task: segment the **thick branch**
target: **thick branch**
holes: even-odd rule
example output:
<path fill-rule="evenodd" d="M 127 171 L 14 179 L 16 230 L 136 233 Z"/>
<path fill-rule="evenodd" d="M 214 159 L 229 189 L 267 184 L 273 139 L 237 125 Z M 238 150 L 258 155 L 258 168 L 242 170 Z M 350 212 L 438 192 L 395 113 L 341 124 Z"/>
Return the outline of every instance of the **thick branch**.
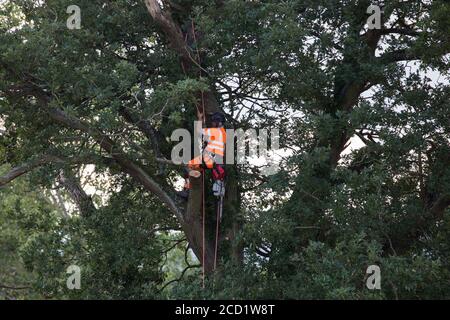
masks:
<path fill-rule="evenodd" d="M 51 118 L 55 121 L 73 129 L 80 130 L 89 134 L 92 138 L 98 142 L 102 149 L 109 153 L 123 169 L 126 172 L 164 203 L 168 207 L 170 211 L 176 215 L 181 223 L 183 220 L 183 215 L 176 205 L 174 201 L 143 169 L 125 156 L 117 145 L 108 137 L 100 131 L 92 127 L 88 124 L 70 115 L 59 109 L 49 107 L 48 112 Z"/>
<path fill-rule="evenodd" d="M 418 36 L 422 33 L 420 32 L 412 29 L 400 28 L 387 28 L 379 30 L 380 34 L 384 35 L 393 34 L 398 34 L 412 36 Z"/>
<path fill-rule="evenodd" d="M 416 53 L 414 53 L 405 49 L 400 49 L 402 50 L 399 50 L 387 52 L 378 58 L 377 59 L 380 63 L 386 64 L 398 62 L 402 61 L 419 60 L 420 56 Z"/>
<path fill-rule="evenodd" d="M 167 4 L 167 8 L 162 9 L 158 0 L 145 0 L 148 11 L 157 25 L 158 25 L 166 37 L 169 41 L 171 48 L 177 52 L 181 59 L 181 63 L 185 73 L 190 73 L 193 75 L 198 71 L 207 76 L 206 70 L 202 67 L 202 63 L 200 55 L 197 48 L 197 54 L 193 53 L 189 46 L 186 45 L 185 38 L 179 25 L 174 21 L 168 8 L 171 5 Z M 202 101 L 202 109 L 203 114 L 216 112 L 220 110 L 217 100 L 213 92 L 214 88 L 211 87 L 207 92 L 198 92 L 197 95 L 198 99 Z M 199 41 L 193 26 L 190 34 L 195 42 Z"/>
<path fill-rule="evenodd" d="M 58 162 L 62 164 L 63 160 L 57 157 L 49 155 L 42 155 L 42 156 L 16 167 L 11 170 L 5 175 L 0 178 L 0 186 L 3 186 L 17 178 L 29 172 L 38 167 L 48 164 L 52 163 L 56 163 Z"/>
<path fill-rule="evenodd" d="M 129 111 L 124 107 L 119 111 L 126 121 L 138 127 L 141 132 L 144 133 L 148 140 L 150 141 L 156 157 L 161 157 L 161 154 L 156 130 L 148 120 L 141 119 L 137 116 Z"/>
<path fill-rule="evenodd" d="M 87 216 L 96 210 L 93 202 L 91 197 L 87 195 L 81 186 L 77 179 L 70 170 L 65 170 L 60 173 L 58 180 L 61 184 L 66 190 L 70 195 L 73 200 L 76 204 L 82 216 Z"/>
<path fill-rule="evenodd" d="M 162 30 L 167 37 L 173 49 L 177 51 L 180 55 L 185 56 L 189 54 L 186 48 L 182 32 L 180 28 L 173 20 L 170 13 L 163 11 L 158 2 L 158 0 L 145 0 L 145 3 L 149 12 L 153 19 Z"/>
<path fill-rule="evenodd" d="M 30 286 L 22 286 L 18 287 L 12 286 L 1 284 L 0 285 L 0 289 L 15 290 L 25 290 L 33 288 Z"/>

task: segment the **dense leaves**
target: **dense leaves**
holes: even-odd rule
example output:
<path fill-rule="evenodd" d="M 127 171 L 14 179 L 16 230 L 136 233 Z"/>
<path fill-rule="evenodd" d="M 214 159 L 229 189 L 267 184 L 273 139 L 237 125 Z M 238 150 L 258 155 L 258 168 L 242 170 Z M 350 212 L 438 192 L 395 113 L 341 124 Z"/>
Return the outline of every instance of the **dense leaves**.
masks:
<path fill-rule="evenodd" d="M 20 184 L 1 191 L 1 245 L 9 246 L 7 265 L 20 265 L 19 260 L 33 273 L 24 275 L 39 295 L 55 298 L 152 298 L 425 299 L 450 297 L 450 188 L 449 55 L 450 7 L 447 1 L 373 1 L 383 7 L 382 30 L 369 30 L 367 24 L 369 1 L 290 0 L 286 1 L 133 1 L 79 1 L 82 29 L 68 30 L 66 9 L 73 1 L 57 0 L 38 1 L 20 0 L 0 4 L 0 158 L 10 169 L 49 154 L 60 159 L 36 166 L 19 182 L 48 193 L 51 188 L 60 193 L 69 212 L 40 195 L 26 193 L 25 199 L 14 204 L 23 193 Z M 161 164 L 156 158 L 169 157 L 174 143 L 169 140 L 174 129 L 191 129 L 199 106 L 225 111 L 229 128 L 280 128 L 281 136 L 280 169 L 275 175 L 264 176 L 257 164 L 229 166 L 229 190 L 219 246 L 219 269 L 208 275 L 205 291 L 201 289 L 198 242 L 201 236 L 193 224 L 201 218 L 199 212 L 192 214 L 196 221 L 187 219 L 193 199 L 186 208 L 176 194 L 183 169 Z M 67 290 L 67 267 L 73 263 L 82 267 L 82 290 Z M 366 288 L 367 268 L 373 264 L 381 267 L 381 291 Z M 164 25 L 144 3 L 163 3 L 162 14 L 172 25 Z M 208 231 L 215 226 L 212 196 L 207 195 Z M 90 185 L 99 193 L 91 196 L 81 191 Z M 86 174 L 86 165 L 93 165 L 95 176 Z M 179 34 L 185 47 L 179 48 Z M 63 173 L 74 180 L 61 179 Z M 21 279 L 7 278 L 20 284 Z"/>

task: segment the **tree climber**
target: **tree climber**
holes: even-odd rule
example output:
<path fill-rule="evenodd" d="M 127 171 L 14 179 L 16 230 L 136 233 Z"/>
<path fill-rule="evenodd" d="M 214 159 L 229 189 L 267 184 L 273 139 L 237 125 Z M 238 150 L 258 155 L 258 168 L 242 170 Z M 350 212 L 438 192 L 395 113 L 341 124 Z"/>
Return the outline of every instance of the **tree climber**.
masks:
<path fill-rule="evenodd" d="M 215 183 L 213 187 L 214 194 L 217 196 L 224 191 L 223 181 L 225 177 L 224 160 L 225 156 L 226 136 L 226 131 L 224 127 L 225 119 L 224 114 L 217 112 L 211 115 L 211 128 L 202 128 L 203 118 L 203 114 L 199 112 L 196 131 L 202 136 L 201 154 L 188 162 L 188 173 L 185 177 L 185 184 L 184 189 L 180 196 L 187 197 L 190 186 L 189 177 L 197 178 L 201 176 L 202 169 L 208 169 L 212 170 L 212 176 Z"/>
<path fill-rule="evenodd" d="M 199 113 L 199 119 L 196 130 L 202 137 L 202 154 L 199 156 L 193 159 L 188 163 L 189 173 L 190 176 L 196 178 L 200 177 L 202 169 L 214 169 L 215 165 L 223 165 L 224 161 L 226 138 L 226 131 L 224 128 L 225 117 L 222 113 L 218 112 L 211 115 L 211 128 L 202 128 L 203 114 Z"/>

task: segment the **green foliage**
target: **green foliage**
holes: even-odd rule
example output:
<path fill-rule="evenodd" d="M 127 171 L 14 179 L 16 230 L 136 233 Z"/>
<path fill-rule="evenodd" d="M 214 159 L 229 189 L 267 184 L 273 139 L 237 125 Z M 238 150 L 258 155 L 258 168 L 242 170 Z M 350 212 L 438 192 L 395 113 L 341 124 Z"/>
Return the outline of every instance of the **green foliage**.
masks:
<path fill-rule="evenodd" d="M 138 198 L 133 190 L 118 192 L 110 201 L 110 205 L 97 210 L 93 215 L 83 219 L 76 217 L 62 221 L 54 230 L 29 239 L 22 249 L 25 264 L 39 274 L 37 285 L 50 296 L 55 297 L 102 299 L 135 299 L 154 298 L 163 278 L 160 270 L 162 246 L 163 242 L 152 231 L 156 226 L 154 222 L 155 213 L 149 205 L 153 200 L 146 198 Z M 66 286 L 67 275 L 66 270 L 71 264 L 81 267 L 81 290 L 69 290 Z M 122 201 L 125 192 L 132 198 L 134 203 L 131 207 Z"/>
<path fill-rule="evenodd" d="M 69 31 L 66 26 L 68 0 L 16 0 L 0 4 L 0 163 L 13 167 L 44 153 L 66 158 L 88 157 L 96 172 L 105 175 L 109 181 L 95 187 L 106 195 L 93 197 L 97 208 L 88 214 L 62 196 L 73 207 L 70 214 L 50 203 L 46 196 L 51 188 L 60 189 L 58 173 L 65 168 L 79 173 L 79 163 L 55 163 L 38 168 L 11 187 L 0 189 L 0 283 L 31 287 L 24 290 L 0 290 L 0 298 L 184 299 L 450 299 L 450 220 L 448 202 L 450 186 L 449 61 L 449 1 L 385 1 L 384 12 L 399 18 L 394 27 L 404 32 L 370 33 L 365 27 L 370 1 L 289 0 L 285 1 L 213 1 L 207 0 L 173 1 L 170 10 L 192 52 L 202 60 L 202 70 L 186 71 L 166 34 L 150 17 L 142 0 L 79 0 L 83 28 Z M 261 178 L 256 167 L 236 166 L 231 176 L 236 183 L 228 186 L 239 191 L 238 199 L 225 210 L 221 234 L 219 270 L 206 279 L 206 289 L 202 291 L 199 263 L 189 251 L 181 223 L 156 197 L 138 184 L 110 156 L 118 150 L 104 150 L 92 133 L 59 125 L 49 118 L 46 107 L 59 108 L 103 133 L 182 207 L 172 188 L 180 178 L 181 170 L 154 162 L 156 156 L 170 157 L 172 130 L 180 128 L 191 129 L 202 94 L 215 94 L 219 107 L 227 113 L 230 125 L 242 128 L 280 127 L 284 152 L 278 174 Z M 368 290 L 366 267 L 377 264 L 381 269 L 381 290 Z M 71 264 L 81 267 L 81 290 L 67 290 L 67 269 Z M 139 122 L 124 120 L 124 109 L 152 127 L 144 133 Z M 228 250 L 232 245 L 242 248 L 243 261 L 238 264 Z M 194 21 L 199 40 L 194 42 L 188 33 Z M 52 99 L 43 107 L 41 94 Z"/>
<path fill-rule="evenodd" d="M 26 298 L 39 299 L 44 297 L 40 291 L 36 286 L 36 281 L 39 276 L 35 273 L 29 271 L 25 268 L 20 255 L 20 251 L 30 238 L 37 236 L 39 234 L 48 232 L 57 222 L 57 211 L 41 193 L 35 190 L 28 184 L 23 181 L 17 181 L 14 186 L 3 189 L 0 194 L 0 299 L 21 299 Z M 0 172 L 2 174 L 8 170 L 8 167 L 2 165 Z M 39 250 L 43 250 L 42 246 Z"/>

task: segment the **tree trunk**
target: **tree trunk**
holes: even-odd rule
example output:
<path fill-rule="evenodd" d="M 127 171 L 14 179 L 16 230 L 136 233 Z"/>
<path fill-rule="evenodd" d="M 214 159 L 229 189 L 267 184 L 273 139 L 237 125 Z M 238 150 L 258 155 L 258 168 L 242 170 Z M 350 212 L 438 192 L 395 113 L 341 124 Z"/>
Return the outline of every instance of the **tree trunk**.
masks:
<path fill-rule="evenodd" d="M 198 259 L 204 266 L 205 272 L 211 273 L 214 267 L 216 240 L 216 200 L 211 197 L 211 191 L 210 180 L 205 175 L 198 179 L 191 179 L 191 191 L 182 222 L 182 226 L 191 247 Z M 148 11 L 168 41 L 170 47 L 179 55 L 182 72 L 187 76 L 192 78 L 203 77 L 207 79 L 208 75 L 204 68 L 202 54 L 199 49 L 199 44 L 201 40 L 201 35 L 195 28 L 194 21 L 190 20 L 180 22 L 175 20 L 170 11 L 163 8 L 157 0 L 145 0 Z M 220 257 L 232 256 L 237 262 L 242 260 L 241 246 L 234 244 L 241 226 L 237 218 L 239 210 L 239 196 L 236 176 L 231 174 L 227 183 L 227 194 L 225 200 L 223 216 L 223 222 L 220 234 L 220 243 L 219 247 Z M 218 100 L 214 94 L 214 82 L 210 81 L 210 90 L 196 93 L 199 103 L 196 107 L 202 111 L 204 115 L 220 111 Z M 227 238 L 230 244 L 229 249 L 225 250 L 222 245 Z M 192 9 L 186 6 L 186 12 Z M 203 222 L 203 213 L 206 217 Z M 202 206 L 204 201 L 204 209 Z"/>

